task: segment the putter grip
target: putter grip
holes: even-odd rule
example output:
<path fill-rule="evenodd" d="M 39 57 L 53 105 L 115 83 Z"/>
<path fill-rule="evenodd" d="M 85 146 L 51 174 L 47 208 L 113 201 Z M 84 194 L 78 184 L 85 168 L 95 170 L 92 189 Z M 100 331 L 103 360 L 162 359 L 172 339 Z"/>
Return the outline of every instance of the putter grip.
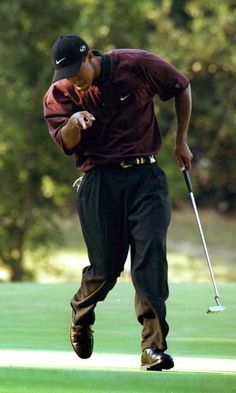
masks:
<path fill-rule="evenodd" d="M 192 192 L 192 186 L 189 173 L 187 169 L 184 169 L 183 172 L 184 177 L 189 193 Z"/>

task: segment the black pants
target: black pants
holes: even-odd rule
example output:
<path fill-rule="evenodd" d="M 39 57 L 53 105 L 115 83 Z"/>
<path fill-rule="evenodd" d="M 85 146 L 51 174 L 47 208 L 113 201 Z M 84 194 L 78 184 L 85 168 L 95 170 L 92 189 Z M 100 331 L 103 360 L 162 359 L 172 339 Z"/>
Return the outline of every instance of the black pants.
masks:
<path fill-rule="evenodd" d="M 125 169 L 116 166 L 98 167 L 85 174 L 78 192 L 78 212 L 90 262 L 90 266 L 83 269 L 81 287 L 72 299 L 73 317 L 76 324 L 86 323 L 93 324 L 95 320 L 94 309 L 98 301 L 104 300 L 107 294 L 115 284 L 118 277 L 122 271 L 126 260 L 129 247 L 131 248 L 131 276 L 136 291 L 135 300 L 135 308 L 138 321 L 143 325 L 142 336 L 142 349 L 153 347 L 163 350 L 167 349 L 166 338 L 169 329 L 166 320 L 166 309 L 165 302 L 168 296 L 166 245 L 166 236 L 170 218 L 170 211 L 166 178 L 164 172 L 155 164 L 136 165 Z"/>

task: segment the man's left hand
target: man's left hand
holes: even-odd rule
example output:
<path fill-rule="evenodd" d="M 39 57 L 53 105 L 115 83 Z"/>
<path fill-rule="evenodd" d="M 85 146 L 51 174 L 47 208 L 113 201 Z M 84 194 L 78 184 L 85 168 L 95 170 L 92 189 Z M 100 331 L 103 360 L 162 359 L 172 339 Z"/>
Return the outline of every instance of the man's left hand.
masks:
<path fill-rule="evenodd" d="M 181 169 L 185 168 L 188 170 L 192 169 L 191 168 L 191 162 L 193 158 L 193 156 L 186 142 L 182 142 L 175 145 L 174 152 Z"/>

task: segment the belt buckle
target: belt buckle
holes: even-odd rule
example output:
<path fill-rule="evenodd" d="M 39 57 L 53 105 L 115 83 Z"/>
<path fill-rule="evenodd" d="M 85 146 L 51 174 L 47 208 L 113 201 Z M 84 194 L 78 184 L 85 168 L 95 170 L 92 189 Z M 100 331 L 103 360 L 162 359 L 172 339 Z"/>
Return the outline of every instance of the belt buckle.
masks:
<path fill-rule="evenodd" d="M 120 166 L 124 169 L 131 167 L 132 167 L 132 164 L 125 164 L 125 163 L 123 160 L 120 164 Z"/>

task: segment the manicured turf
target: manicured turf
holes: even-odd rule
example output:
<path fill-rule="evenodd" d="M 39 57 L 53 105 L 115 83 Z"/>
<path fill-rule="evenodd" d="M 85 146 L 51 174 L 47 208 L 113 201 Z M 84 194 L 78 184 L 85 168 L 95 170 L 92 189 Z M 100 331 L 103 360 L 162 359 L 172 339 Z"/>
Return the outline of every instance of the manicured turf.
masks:
<path fill-rule="evenodd" d="M 132 393 L 167 393 L 209 393 L 236 392 L 236 375 L 224 374 L 178 373 L 174 371 L 159 373 L 136 371 L 73 370 L 12 368 L 0 368 L 0 393 L 72 393 L 76 392 L 87 393 Z M 71 297 L 77 288 L 77 284 L 27 284 L 0 284 L 0 338 L 0 348 L 13 349 L 26 349 L 71 350 L 68 338 L 68 330 L 70 322 L 70 311 L 69 302 Z M 169 351 L 174 355 L 217 357 L 230 357 L 235 358 L 236 326 L 235 314 L 236 308 L 234 301 L 236 294 L 236 288 L 234 284 L 223 284 L 219 286 L 224 304 L 227 308 L 224 313 L 215 315 L 207 315 L 205 312 L 208 306 L 214 304 L 211 284 L 188 284 L 184 283 L 170 285 L 170 298 L 168 302 L 168 318 L 171 328 L 169 336 Z M 136 321 L 133 306 L 134 291 L 131 284 L 123 283 L 118 283 L 116 287 L 111 291 L 106 300 L 97 306 L 97 319 L 95 327 L 95 352 L 126 353 L 139 354 L 140 350 L 139 345 L 141 328 Z"/>
<path fill-rule="evenodd" d="M 231 393 L 236 393 L 236 375 L 204 374 L 183 373 L 167 372 L 169 373 L 112 371 L 77 370 L 46 370 L 24 369 L 6 369 L 4 368 L 0 370 L 0 378 L 1 382 L 0 389 L 1 393 L 81 393 L 90 393 L 94 392 L 99 393 L 163 393 L 220 393 L 224 392 Z"/>
<path fill-rule="evenodd" d="M 25 283 L 23 284 L 0 284 L 0 338 L 0 348 L 11 349 L 26 349 L 71 350 L 68 338 L 68 332 L 71 314 L 69 305 L 70 299 L 78 287 L 74 284 L 43 284 Z M 233 283 L 219 285 L 222 301 L 227 308 L 223 313 L 214 315 L 206 315 L 207 306 L 214 305 L 213 293 L 211 283 L 198 284 L 182 283 L 170 285 L 170 297 L 168 303 L 168 319 L 170 326 L 170 331 L 168 340 L 170 353 L 176 356 L 187 356 L 229 358 L 235 358 L 236 330 L 236 306 L 235 302 L 236 294 L 236 287 Z M 97 318 L 95 326 L 95 351 L 101 353 L 121 353 L 140 354 L 140 339 L 141 327 L 136 321 L 133 305 L 134 291 L 131 284 L 125 283 L 118 283 L 110 293 L 105 301 L 97 305 Z"/>

